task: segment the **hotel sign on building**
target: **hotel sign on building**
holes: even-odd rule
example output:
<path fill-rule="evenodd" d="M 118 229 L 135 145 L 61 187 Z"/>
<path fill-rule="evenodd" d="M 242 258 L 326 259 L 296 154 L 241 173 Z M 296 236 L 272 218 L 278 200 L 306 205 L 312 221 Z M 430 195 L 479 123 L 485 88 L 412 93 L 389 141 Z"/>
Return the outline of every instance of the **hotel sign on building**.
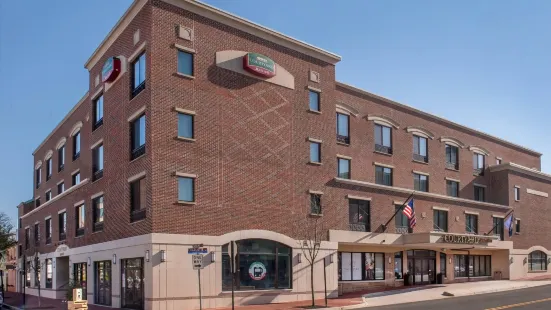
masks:
<path fill-rule="evenodd" d="M 446 234 L 441 237 L 440 242 L 444 243 L 463 244 L 468 244 L 475 245 L 485 243 L 489 243 L 493 241 L 493 238 L 489 237 L 474 235 L 462 235 L 450 234 Z"/>

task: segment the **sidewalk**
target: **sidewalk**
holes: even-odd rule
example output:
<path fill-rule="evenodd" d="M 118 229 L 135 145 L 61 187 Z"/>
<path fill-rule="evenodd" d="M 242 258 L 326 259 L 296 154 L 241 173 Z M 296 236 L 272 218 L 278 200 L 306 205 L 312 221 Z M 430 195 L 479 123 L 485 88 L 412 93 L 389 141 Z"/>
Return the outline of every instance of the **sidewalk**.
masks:
<path fill-rule="evenodd" d="M 14 292 L 5 292 L 4 299 L 4 306 L 8 308 L 15 309 L 39 309 L 62 310 L 67 310 L 67 305 L 60 300 L 41 297 L 41 304 L 39 308 L 38 301 L 38 296 L 26 295 L 25 306 L 23 308 L 23 294 Z M 89 305 L 88 308 L 90 310 L 104 310 L 107 308 L 93 305 Z"/>

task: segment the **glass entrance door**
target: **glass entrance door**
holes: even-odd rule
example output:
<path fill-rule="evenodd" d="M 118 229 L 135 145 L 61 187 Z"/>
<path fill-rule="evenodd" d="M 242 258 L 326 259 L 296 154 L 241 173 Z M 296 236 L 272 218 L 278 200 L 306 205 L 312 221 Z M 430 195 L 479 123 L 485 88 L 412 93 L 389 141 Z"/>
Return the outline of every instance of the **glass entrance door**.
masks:
<path fill-rule="evenodd" d="M 111 305 L 111 261 L 101 261 L 95 263 L 95 298 L 96 304 L 107 305 L 107 306 Z"/>
<path fill-rule="evenodd" d="M 121 286 L 122 304 L 122 308 L 127 308 L 143 310 L 144 308 L 144 297 L 143 282 L 144 278 L 143 271 L 143 259 L 139 258 L 134 259 L 129 259 L 121 260 L 122 278 Z"/>
<path fill-rule="evenodd" d="M 413 284 L 418 285 L 423 285 L 430 284 L 435 282 L 435 258 L 412 258 L 413 262 L 412 267 L 413 265 Z"/>

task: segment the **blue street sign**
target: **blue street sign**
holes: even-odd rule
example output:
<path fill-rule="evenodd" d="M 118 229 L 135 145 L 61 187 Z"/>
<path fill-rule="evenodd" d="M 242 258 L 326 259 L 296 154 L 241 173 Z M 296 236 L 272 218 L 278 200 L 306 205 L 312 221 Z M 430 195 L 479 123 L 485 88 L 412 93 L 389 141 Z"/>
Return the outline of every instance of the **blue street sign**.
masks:
<path fill-rule="evenodd" d="M 188 248 L 188 254 L 207 254 L 208 252 L 207 248 Z"/>

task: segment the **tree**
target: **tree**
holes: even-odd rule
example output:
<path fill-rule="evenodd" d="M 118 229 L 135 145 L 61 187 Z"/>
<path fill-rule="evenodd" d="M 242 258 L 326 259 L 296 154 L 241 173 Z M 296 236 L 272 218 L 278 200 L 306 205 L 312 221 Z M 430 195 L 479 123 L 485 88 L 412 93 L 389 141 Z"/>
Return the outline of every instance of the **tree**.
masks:
<path fill-rule="evenodd" d="M 15 237 L 15 231 L 13 226 L 12 221 L 4 212 L 0 212 L 0 252 L 4 253 L 4 252 L 18 243 Z"/>
<path fill-rule="evenodd" d="M 32 260 L 29 262 L 29 266 L 32 272 L 34 273 L 35 277 L 35 283 L 38 283 L 37 288 L 38 286 L 38 300 L 39 308 L 41 305 L 41 292 L 40 273 L 43 266 L 43 265 L 40 260 L 40 253 L 38 252 L 34 252 L 36 253 L 32 256 Z"/>
<path fill-rule="evenodd" d="M 315 307 L 314 274 L 314 268 L 317 256 L 318 256 L 322 241 L 326 235 L 326 231 L 324 227 L 323 217 L 321 215 L 321 209 L 320 200 L 315 197 L 311 199 L 311 214 L 304 219 L 296 223 L 296 235 L 300 238 L 304 238 L 304 240 L 298 240 L 298 244 L 301 250 L 302 254 L 306 260 L 310 268 L 310 276 L 312 307 Z"/>

